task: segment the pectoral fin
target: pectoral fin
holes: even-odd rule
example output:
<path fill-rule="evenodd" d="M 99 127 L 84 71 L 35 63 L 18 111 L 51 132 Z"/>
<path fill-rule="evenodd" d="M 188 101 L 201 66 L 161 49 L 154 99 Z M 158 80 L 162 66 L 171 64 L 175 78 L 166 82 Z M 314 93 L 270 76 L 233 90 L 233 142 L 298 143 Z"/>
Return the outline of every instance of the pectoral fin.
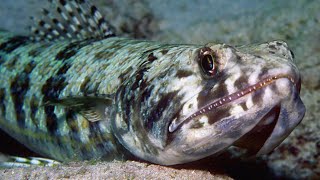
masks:
<path fill-rule="evenodd" d="M 91 97 L 69 97 L 64 99 L 54 100 L 48 101 L 46 104 L 48 105 L 63 106 L 72 110 L 77 113 L 81 114 L 84 117 L 90 122 L 94 122 L 106 119 L 106 109 L 107 107 L 112 105 L 113 100 L 109 98 Z"/>

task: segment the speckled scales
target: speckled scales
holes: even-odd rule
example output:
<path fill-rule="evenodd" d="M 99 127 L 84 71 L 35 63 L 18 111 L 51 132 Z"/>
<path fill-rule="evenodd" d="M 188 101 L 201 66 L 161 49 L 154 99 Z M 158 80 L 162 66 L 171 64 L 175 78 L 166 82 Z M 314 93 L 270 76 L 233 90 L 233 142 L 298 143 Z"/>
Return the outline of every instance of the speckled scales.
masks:
<path fill-rule="evenodd" d="M 161 63 L 158 63 L 154 66 L 148 65 L 150 69 L 150 81 L 154 79 L 156 75 L 165 72 L 168 67 L 175 65 L 174 59 L 175 53 L 192 48 L 192 46 L 161 45 L 157 43 L 117 38 L 109 38 L 109 39 L 92 42 L 85 46 L 75 50 L 76 52 L 71 58 L 64 59 L 58 55 L 62 52 L 66 55 L 68 51 L 73 49 L 66 50 L 71 43 L 67 41 L 58 43 L 34 43 L 28 42 L 27 45 L 18 48 L 10 54 L 1 54 L 4 59 L 9 62 L 12 58 L 16 57 L 18 61 L 14 69 L 8 69 L 5 62 L 0 70 L 4 76 L 1 79 L 2 88 L 6 89 L 5 94 L 10 95 L 10 83 L 14 83 L 14 77 L 26 67 L 29 62 L 33 61 L 36 65 L 30 74 L 28 74 L 30 84 L 22 102 L 25 116 L 25 125 L 22 130 L 17 123 L 12 100 L 7 96 L 5 100 L 7 105 L 5 118 L 6 120 L 2 119 L 2 124 L 9 120 L 10 126 L 5 125 L 6 131 L 11 132 L 18 131 L 22 133 L 15 135 L 17 139 L 23 139 L 24 144 L 45 154 L 56 158 L 60 160 L 75 159 L 72 156 L 78 151 L 78 147 L 74 147 L 78 143 L 83 143 L 83 146 L 88 148 L 87 154 L 75 158 L 83 158 L 90 157 L 90 153 L 98 156 L 94 150 L 95 146 L 92 144 L 106 143 L 98 139 L 89 139 L 90 133 L 87 127 L 89 122 L 82 117 L 75 115 L 75 123 L 74 127 L 79 134 L 74 136 L 80 140 L 68 136 L 73 133 L 66 119 L 67 113 L 64 107 L 60 106 L 55 106 L 54 111 L 58 120 L 54 134 L 49 135 L 48 124 L 46 116 L 43 108 L 45 103 L 52 98 L 64 99 L 62 98 L 87 96 L 112 97 L 119 89 L 123 85 L 135 77 L 141 66 L 148 63 L 149 51 L 160 54 Z M 99 126 L 101 136 L 107 139 L 114 137 L 110 133 L 110 126 L 104 124 Z M 33 101 L 37 101 L 38 109 L 33 119 L 32 117 L 30 105 Z M 116 148 L 111 143 L 110 151 L 107 146 L 96 151 L 109 151 L 113 152 Z M 35 58 L 29 53 L 42 48 Z M 2 42 L 6 41 L 5 37 L 10 35 L 6 33 L 1 33 Z M 48 84 L 48 79 L 57 79 L 55 83 Z M 44 144 L 49 145 L 48 149 L 38 148 Z M 65 144 L 65 148 L 57 147 L 57 143 Z M 161 54 L 161 50 L 169 51 L 166 56 Z M 49 86 L 47 92 L 47 96 L 43 94 L 46 86 Z M 31 136 L 31 131 L 36 134 Z M 39 135 L 41 138 L 35 138 Z"/>

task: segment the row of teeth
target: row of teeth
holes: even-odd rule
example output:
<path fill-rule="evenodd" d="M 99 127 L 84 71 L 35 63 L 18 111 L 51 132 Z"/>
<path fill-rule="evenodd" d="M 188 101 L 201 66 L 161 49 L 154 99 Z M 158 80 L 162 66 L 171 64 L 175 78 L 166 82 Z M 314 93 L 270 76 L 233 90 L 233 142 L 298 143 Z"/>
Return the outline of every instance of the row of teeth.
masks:
<path fill-rule="evenodd" d="M 294 85 L 294 81 L 293 78 L 283 75 L 279 75 L 281 76 L 274 76 L 270 78 L 265 79 L 256 84 L 250 86 L 240 91 L 231 94 L 221 98 L 214 102 L 204 107 L 187 118 L 186 120 L 188 120 L 192 118 L 194 118 L 200 115 L 210 111 L 229 102 L 230 102 L 250 93 L 262 88 L 270 84 L 276 80 L 280 78 L 288 78 Z"/>
<path fill-rule="evenodd" d="M 209 112 L 220 106 L 222 106 L 232 101 L 240 98 L 246 95 L 262 88 L 270 84 L 276 80 L 282 78 L 286 78 L 290 80 L 293 84 L 295 84 L 294 79 L 286 75 L 277 75 L 279 76 L 274 76 L 270 78 L 267 78 L 261 81 L 242 90 L 231 94 L 221 98 L 214 102 L 202 108 L 201 109 L 185 119 L 183 121 L 177 122 L 175 120 L 170 124 L 169 128 L 169 132 L 173 132 L 182 124 L 198 116 Z"/>

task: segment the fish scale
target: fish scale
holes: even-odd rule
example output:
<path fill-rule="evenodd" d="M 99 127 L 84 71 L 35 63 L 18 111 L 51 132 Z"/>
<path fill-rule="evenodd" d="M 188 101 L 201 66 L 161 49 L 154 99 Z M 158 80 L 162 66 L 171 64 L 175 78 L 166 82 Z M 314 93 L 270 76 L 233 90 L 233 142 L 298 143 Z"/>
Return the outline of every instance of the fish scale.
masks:
<path fill-rule="evenodd" d="M 90 5 L 88 1 L 51 1 L 54 10 L 44 10 L 44 19 L 35 20 L 36 27 L 31 28 L 34 36 L 30 37 L 16 36 L 6 32 L 0 32 L 0 128 L 32 150 L 46 157 L 65 162 L 78 160 L 99 159 L 104 160 L 125 159 L 133 156 L 154 163 L 166 165 L 179 164 L 197 160 L 212 155 L 218 154 L 231 146 L 237 146 L 245 149 L 250 153 L 259 155 L 268 153 L 283 141 L 302 119 L 306 110 L 299 96 L 300 86 L 300 78 L 299 71 L 293 63 L 293 55 L 285 42 L 275 41 L 247 46 L 235 47 L 228 45 L 211 43 L 204 45 L 165 44 L 157 42 L 116 37 L 109 23 L 105 21 L 95 6 Z M 91 33 L 92 29 L 97 29 L 97 33 Z M 84 28 L 89 23 L 91 28 Z"/>
<path fill-rule="evenodd" d="M 88 55 L 84 56 L 75 54 L 71 59 L 65 59 L 61 62 L 61 55 L 71 56 L 68 53 L 74 49 L 70 47 L 70 43 L 66 42 L 57 43 L 49 47 L 37 57 L 27 57 L 28 52 L 39 44 L 31 44 L 23 46 L 23 52 L 16 51 L 18 56 L 23 57 L 24 63 L 21 68 L 11 72 L 3 72 L 9 76 L 9 79 L 5 79 L 2 83 L 6 87 L 11 87 L 5 82 L 10 82 L 19 86 L 21 78 L 15 80 L 16 75 L 10 75 L 18 72 L 30 62 L 37 64 L 31 72 L 27 75 L 30 83 L 29 87 L 21 87 L 28 95 L 24 98 L 24 102 L 16 98 L 16 103 L 12 100 L 14 104 L 20 104 L 25 107 L 25 111 L 17 115 L 31 116 L 31 113 L 29 108 L 32 100 L 28 99 L 34 97 L 38 102 L 38 106 L 34 108 L 37 113 L 32 113 L 38 115 L 35 119 L 27 118 L 19 119 L 27 124 L 21 128 L 32 129 L 35 127 L 34 122 L 36 122 L 37 130 L 44 133 L 53 133 L 53 135 L 68 136 L 71 128 L 67 125 L 72 123 L 67 120 L 65 114 L 70 114 L 62 108 L 50 106 L 43 106 L 47 100 L 56 98 L 90 96 L 92 95 L 87 92 L 98 94 L 102 96 L 115 93 L 115 87 L 120 86 L 120 79 L 117 78 L 121 76 L 119 72 L 124 71 L 130 73 L 125 69 L 128 67 L 135 67 L 142 66 L 143 62 L 134 59 L 130 61 L 122 54 L 129 54 L 127 44 L 131 45 L 130 40 L 124 41 L 118 38 L 104 40 L 107 42 L 100 41 L 95 44 L 93 43 L 75 50 L 79 53 L 81 51 Z M 116 46 L 119 52 L 117 56 L 122 56 L 123 62 L 108 56 L 102 56 L 106 60 L 101 60 L 101 54 L 98 59 L 93 57 L 98 53 L 112 48 Z M 80 117 L 75 120 L 70 121 L 77 121 L 75 126 L 76 134 L 80 131 L 85 131 L 82 126 L 86 127 L 87 121 Z M 150 47 L 148 43 L 144 43 L 147 49 L 153 49 L 162 48 L 157 43 Z M 117 71 L 113 67 L 112 61 L 122 64 Z M 89 82 L 85 82 L 82 73 L 85 72 L 85 77 L 88 77 Z M 89 90 L 92 86 L 96 86 L 96 90 L 91 91 Z M 149 59 L 145 53 L 145 65 Z M 118 79 L 117 81 L 111 81 L 112 77 Z M 9 91 L 13 91 L 12 88 L 16 89 L 20 87 L 12 87 Z M 15 123 L 17 119 L 9 118 Z M 103 131 L 106 127 L 98 128 Z M 44 61 L 42 57 L 46 57 L 47 61 Z M 89 139 L 84 137 L 78 137 L 81 139 Z M 134 69 L 132 69 L 132 74 L 135 75 Z M 103 78 L 106 74 L 111 76 Z M 133 40 L 139 45 L 139 41 Z M 100 141 L 92 141 L 99 144 Z M 91 50 L 97 50 L 96 53 Z M 100 85 L 105 88 L 99 88 Z M 66 157 L 62 157 L 59 161 Z M 97 45 L 101 48 L 96 48 Z M 44 67 L 51 67 L 49 69 Z M 6 94 L 13 94 L 8 92 Z"/>

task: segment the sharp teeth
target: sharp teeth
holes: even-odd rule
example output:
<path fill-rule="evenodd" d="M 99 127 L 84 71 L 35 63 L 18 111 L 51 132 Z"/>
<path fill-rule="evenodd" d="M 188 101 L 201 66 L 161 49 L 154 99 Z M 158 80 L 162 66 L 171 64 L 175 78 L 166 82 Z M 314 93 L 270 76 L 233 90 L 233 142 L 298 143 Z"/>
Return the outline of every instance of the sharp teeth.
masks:
<path fill-rule="evenodd" d="M 267 87 L 264 92 L 263 99 L 264 102 L 268 102 L 273 100 L 272 95 L 273 94 L 271 89 L 268 87 Z"/>
<path fill-rule="evenodd" d="M 294 79 L 292 78 L 290 78 L 291 82 L 294 83 L 295 83 Z"/>
<path fill-rule="evenodd" d="M 199 121 L 200 122 L 205 124 L 206 126 L 208 123 L 208 117 L 206 116 L 204 116 L 200 118 Z"/>
<path fill-rule="evenodd" d="M 249 97 L 247 101 L 246 100 L 246 105 L 248 109 L 254 106 L 252 99 L 252 97 Z"/>
<path fill-rule="evenodd" d="M 223 97 L 218 101 L 202 109 L 196 113 L 190 116 L 190 118 L 193 118 L 206 112 L 206 111 L 210 111 L 215 107 L 217 107 L 224 104 L 225 103 L 230 102 L 235 99 L 237 99 L 246 94 L 251 94 L 252 91 L 265 87 L 269 84 L 273 82 L 272 81 L 279 78 L 279 77 L 274 76 L 274 77 L 262 80 L 261 82 L 250 86 L 248 88 L 244 90 L 239 93 L 233 94 Z M 250 96 L 246 101 L 246 107 L 249 109 L 253 107 L 254 105 L 252 98 L 252 95 L 250 95 Z M 269 90 L 267 86 L 266 92 L 263 98 L 264 98 L 264 101 L 267 101 L 271 98 L 268 91 Z M 243 112 L 244 110 L 243 108 L 239 106 L 240 107 L 233 106 L 232 110 L 236 112 Z M 294 80 L 290 77 L 284 76 L 292 81 Z M 265 99 L 266 96 L 269 99 Z M 237 97 L 235 96 L 236 94 L 237 96 Z"/>
<path fill-rule="evenodd" d="M 231 109 L 230 113 L 233 114 L 239 114 L 245 111 L 243 109 L 241 106 L 237 105 Z"/>

